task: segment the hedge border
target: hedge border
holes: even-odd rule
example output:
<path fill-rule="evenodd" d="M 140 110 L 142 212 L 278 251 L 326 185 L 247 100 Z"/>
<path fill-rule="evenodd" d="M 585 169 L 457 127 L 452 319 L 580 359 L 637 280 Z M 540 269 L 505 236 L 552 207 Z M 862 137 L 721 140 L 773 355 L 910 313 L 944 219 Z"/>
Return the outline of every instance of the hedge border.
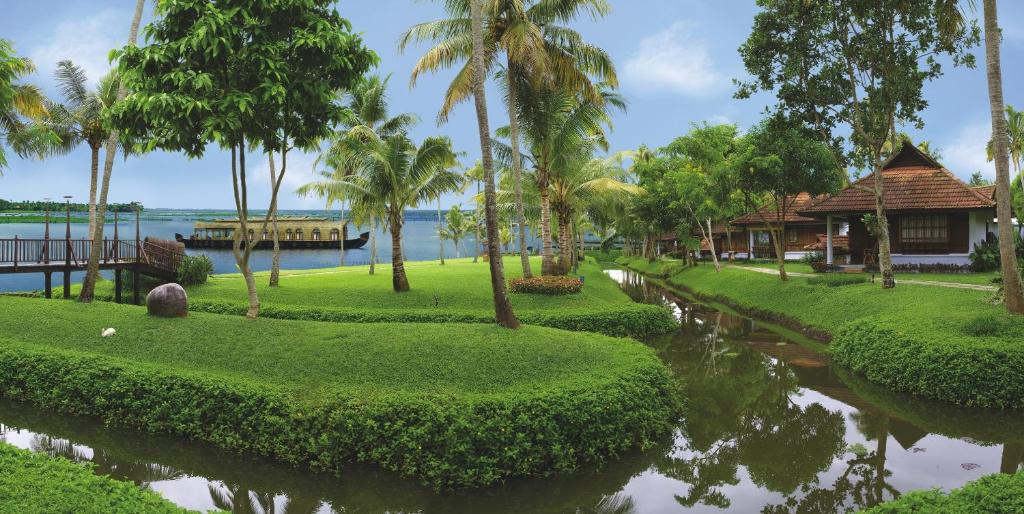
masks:
<path fill-rule="evenodd" d="M 983 513 L 988 514 L 1018 514 L 1024 511 L 1024 473 L 1010 474 L 993 474 L 984 476 L 948 493 L 935 489 L 908 492 L 899 498 L 862 511 L 863 514 L 896 514 L 912 512 L 939 514 Z"/>
<path fill-rule="evenodd" d="M 255 453 L 320 470 L 339 472 L 349 461 L 374 463 L 439 490 L 487 485 L 517 476 L 541 476 L 574 471 L 586 463 L 599 463 L 633 448 L 650 446 L 677 427 L 682 409 L 678 384 L 649 348 L 641 352 L 607 381 L 575 381 L 560 387 L 549 386 L 534 392 L 461 396 L 399 392 L 360 397 L 337 392 L 328 400 L 313 403 L 303 402 L 284 389 L 235 378 L 182 371 L 169 372 L 154 366 L 80 352 L 0 340 L 0 390 L 4 396 L 66 413 L 96 416 L 106 422 L 157 433 L 167 433 L 204 440 L 231 450 Z"/>

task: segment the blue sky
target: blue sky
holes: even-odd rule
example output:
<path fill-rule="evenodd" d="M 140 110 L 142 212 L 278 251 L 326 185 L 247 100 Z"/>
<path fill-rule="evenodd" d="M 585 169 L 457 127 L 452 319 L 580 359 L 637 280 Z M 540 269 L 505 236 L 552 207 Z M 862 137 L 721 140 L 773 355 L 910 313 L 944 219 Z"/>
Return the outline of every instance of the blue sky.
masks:
<path fill-rule="evenodd" d="M 614 129 L 610 136 L 613 151 L 632 149 L 644 143 L 655 148 L 686 132 L 693 122 L 734 122 L 744 129 L 757 121 L 770 97 L 734 101 L 732 79 L 745 76 L 736 50 L 748 34 L 756 8 L 753 1 L 727 0 L 612 0 L 613 12 L 603 20 L 582 19 L 575 25 L 588 40 L 606 49 L 615 61 L 629 109 L 614 116 Z M 48 1 L 4 0 L 4 14 L 0 21 L 0 37 L 13 41 L 19 54 L 31 57 L 40 70 L 30 80 L 54 95 L 52 72 L 57 61 L 68 58 L 83 66 L 94 81 L 107 70 L 107 50 L 124 44 L 134 0 L 76 0 Z M 400 56 L 395 43 L 401 33 L 413 24 L 444 16 L 440 2 L 404 0 L 351 0 L 339 2 L 338 9 L 381 57 L 380 74 L 391 74 L 392 112 L 414 112 L 423 119 L 413 136 L 451 135 L 458 149 L 467 152 L 466 164 L 476 159 L 479 149 L 472 104 L 461 105 L 446 125 L 439 127 L 433 122 L 451 73 L 422 78 L 413 90 L 408 87 L 409 72 L 424 47 L 412 48 Z M 116 162 L 110 196 L 112 202 L 140 201 L 148 207 L 225 208 L 232 207 L 229 162 L 225 153 L 212 151 L 201 160 L 190 160 L 179 154 L 157 153 Z M 963 178 L 980 169 L 987 176 L 995 175 L 992 166 L 985 162 L 984 146 L 989 137 L 990 125 L 984 69 L 947 69 L 945 76 L 927 86 L 926 95 L 931 105 L 923 114 L 926 125 L 922 132 L 910 131 L 916 138 L 926 139 L 941 150 L 944 164 Z M 85 147 L 69 155 L 42 161 L 15 160 L 0 181 L 0 198 L 35 199 L 70 194 L 81 200 L 87 196 L 89 155 Z M 998 5 L 1004 26 L 1003 67 L 1006 102 L 1024 108 L 1024 26 L 1024 2 L 1001 0 Z M 292 155 L 281 201 L 282 208 L 321 208 L 321 200 L 295 197 L 292 191 L 311 177 L 312 155 Z M 266 161 L 254 155 L 252 162 L 262 163 L 252 170 L 250 207 L 263 207 L 270 201 Z M 492 128 L 507 123 L 493 88 L 489 97 Z M 446 206 L 462 200 L 451 196 L 443 201 Z M 153 14 L 149 4 L 144 22 Z M 980 48 L 974 51 L 983 65 Z"/>

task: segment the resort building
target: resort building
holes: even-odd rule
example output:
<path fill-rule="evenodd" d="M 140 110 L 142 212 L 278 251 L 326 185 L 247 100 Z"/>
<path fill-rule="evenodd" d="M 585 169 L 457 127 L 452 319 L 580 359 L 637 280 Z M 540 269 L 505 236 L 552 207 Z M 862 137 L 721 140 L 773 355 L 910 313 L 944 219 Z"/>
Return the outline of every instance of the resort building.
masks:
<path fill-rule="evenodd" d="M 892 259 L 895 265 L 931 264 L 966 265 L 974 245 L 995 236 L 995 203 L 992 186 L 970 187 L 947 169 L 909 142 L 904 142 L 902 148 L 885 162 L 881 170 L 884 187 L 884 199 L 888 221 Z M 877 265 L 878 242 L 863 218 L 875 214 L 874 177 L 871 173 L 836 194 L 796 209 L 802 219 L 812 219 L 829 224 L 839 221 L 848 223 L 848 245 L 851 265 Z M 826 262 L 835 263 L 836 236 L 830 230 L 825 241 Z"/>
<path fill-rule="evenodd" d="M 781 216 L 773 206 L 767 206 L 754 213 L 749 213 L 732 221 L 732 225 L 746 235 L 746 241 L 741 243 L 752 258 L 776 258 L 776 251 L 772 239 L 773 235 L 769 230 L 769 224 L 776 225 L 780 219 L 785 221 L 784 245 L 785 259 L 794 260 L 802 258 L 815 250 L 814 246 L 828 233 L 837 234 L 844 230 L 838 220 L 830 220 L 804 215 L 800 212 L 825 197 L 814 197 L 807 193 L 801 193 L 786 200 L 786 212 Z M 828 230 L 828 224 L 832 224 L 832 231 Z"/>

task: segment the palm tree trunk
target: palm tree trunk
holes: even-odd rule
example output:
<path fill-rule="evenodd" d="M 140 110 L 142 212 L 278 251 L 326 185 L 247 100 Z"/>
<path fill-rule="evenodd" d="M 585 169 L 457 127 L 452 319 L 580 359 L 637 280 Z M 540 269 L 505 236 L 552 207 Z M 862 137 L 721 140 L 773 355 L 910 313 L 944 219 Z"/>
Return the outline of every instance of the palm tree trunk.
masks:
<path fill-rule="evenodd" d="M 392 214 L 389 221 L 392 242 L 393 290 L 396 292 L 404 292 L 410 289 L 409 283 L 405 272 L 401 241 L 401 234 L 402 222 L 399 216 Z"/>
<path fill-rule="evenodd" d="M 272 238 L 273 242 L 272 259 L 272 264 L 270 272 L 269 287 L 279 287 L 280 263 L 280 242 L 278 232 L 277 217 L 277 206 L 276 197 L 271 202 L 270 209 Z M 270 180 L 271 188 L 276 182 L 276 174 L 275 165 L 272 152 L 268 152 Z"/>
<path fill-rule="evenodd" d="M 1006 308 L 1010 313 L 1024 314 L 1024 291 L 1015 253 L 1015 238 L 1013 232 L 1009 170 L 1008 157 L 1008 140 L 1001 72 L 1000 42 L 1001 34 L 999 27 L 995 0 L 983 0 L 987 75 L 994 145 L 994 158 L 996 170 L 996 195 L 1000 257 Z"/>
<path fill-rule="evenodd" d="M 370 254 L 369 274 L 374 276 L 375 270 L 375 266 L 377 258 L 377 248 L 376 239 L 377 223 L 375 214 L 371 214 L 370 217 L 370 247 L 371 245 Z"/>
<path fill-rule="evenodd" d="M 339 234 L 340 241 L 339 248 L 339 267 L 344 267 L 346 258 L 344 242 L 347 236 L 347 229 L 348 223 L 345 217 L 346 215 L 346 202 L 342 199 L 339 218 L 342 222 L 342 229 L 341 234 Z"/>
<path fill-rule="evenodd" d="M 444 250 L 444 238 L 442 237 L 443 225 L 442 227 L 441 206 L 441 199 L 440 194 L 437 199 L 437 209 L 438 231 L 437 231 L 439 243 L 439 254 L 440 264 L 443 265 L 445 264 Z"/>
<path fill-rule="evenodd" d="M 99 265 L 102 254 L 104 219 L 106 212 L 110 180 L 117 148 L 119 135 L 117 130 L 112 130 L 105 145 L 105 154 L 104 171 L 102 185 L 98 200 L 94 226 L 91 234 L 92 244 L 82 289 L 79 296 L 79 301 L 88 303 L 92 301 L 95 289 L 95 284 L 99 275 Z M 134 46 L 137 40 L 139 27 L 146 0 L 137 0 L 136 6 L 129 33 L 128 44 Z M 128 93 L 122 82 L 119 86 L 115 103 L 123 101 Z"/>
<path fill-rule="evenodd" d="M 513 81 L 512 64 L 509 59 L 506 76 L 508 81 L 508 108 L 513 170 L 513 184 L 516 222 L 519 226 L 518 240 L 520 259 L 524 278 L 532 278 L 532 272 L 529 259 L 529 254 L 526 247 L 526 236 L 525 231 L 526 223 L 522 187 L 522 162 L 519 145 L 520 141 L 516 91 Z"/>
<path fill-rule="evenodd" d="M 485 218 L 488 244 L 487 249 L 489 258 L 490 274 L 496 320 L 499 325 L 508 328 L 518 328 L 520 324 L 513 311 L 507 296 L 502 259 L 499 245 L 500 239 L 496 206 L 496 197 L 488 115 L 485 93 L 485 73 L 483 27 L 483 0 L 471 0 L 471 9 L 473 46 L 472 50 L 474 99 L 476 108 L 484 176 Z"/>
<path fill-rule="evenodd" d="M 566 275 L 571 267 L 571 261 L 572 245 L 570 241 L 570 222 L 567 214 L 563 212 L 559 209 L 557 213 L 559 253 L 558 258 L 558 275 Z"/>
<path fill-rule="evenodd" d="M 91 150 L 90 183 L 89 204 L 88 203 L 89 219 L 88 233 L 91 237 L 95 229 L 96 215 L 97 207 L 96 202 L 98 183 L 98 175 L 100 147 L 90 144 Z"/>
<path fill-rule="evenodd" d="M 542 241 L 542 249 L 541 253 L 542 261 L 541 269 L 542 275 L 550 275 L 555 274 L 555 265 L 552 245 L 551 222 L 551 210 L 546 172 L 540 169 L 538 174 L 543 176 L 538 182 L 540 197 L 540 229 Z"/>
<path fill-rule="evenodd" d="M 479 220 L 475 220 L 474 225 L 475 236 L 474 243 L 474 254 L 473 263 L 477 263 L 479 258 L 480 250 L 480 243 L 481 237 Z"/>

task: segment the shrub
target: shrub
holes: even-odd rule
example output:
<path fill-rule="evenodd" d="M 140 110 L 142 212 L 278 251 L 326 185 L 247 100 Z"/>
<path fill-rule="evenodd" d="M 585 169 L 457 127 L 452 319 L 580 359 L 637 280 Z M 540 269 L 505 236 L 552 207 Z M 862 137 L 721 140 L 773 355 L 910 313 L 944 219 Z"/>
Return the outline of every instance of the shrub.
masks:
<path fill-rule="evenodd" d="M 192 286 L 206 283 L 208 278 L 213 270 L 213 264 L 210 258 L 202 254 L 197 255 L 185 255 L 179 265 L 177 272 L 177 282 L 183 286 Z"/>
<path fill-rule="evenodd" d="M 893 265 L 893 271 L 897 273 L 940 273 L 944 274 L 965 273 L 972 271 L 970 265 L 953 264 L 945 263 L 929 263 L 923 264 L 915 263 L 909 264 L 897 264 Z M 874 272 L 877 272 L 877 266 L 876 264 Z"/>
<path fill-rule="evenodd" d="M 838 287 L 850 285 L 862 284 L 867 281 L 867 277 L 862 274 L 845 274 L 831 273 L 818 276 L 814 276 L 807 279 L 807 283 L 811 285 L 821 285 L 829 287 Z"/>
<path fill-rule="evenodd" d="M 653 351 L 634 341 L 534 327 L 511 331 L 484 325 L 339 325 L 195 314 L 186 319 L 151 318 L 135 307 L 0 298 L 0 391 L 4 396 L 64 412 L 95 416 L 102 420 L 152 432 L 172 433 L 323 470 L 338 471 L 351 461 L 374 463 L 440 489 L 486 485 L 515 476 L 539 476 L 567 472 L 660 440 L 677 426 L 680 388 Z M 119 328 L 115 338 L 70 328 L 108 325 Z"/>
<path fill-rule="evenodd" d="M 963 325 L 963 333 L 967 335 L 979 337 L 991 337 L 995 336 L 1004 337 L 1024 337 L 1024 322 L 1002 316 L 998 316 L 993 314 L 983 314 L 969 319 Z"/>
<path fill-rule="evenodd" d="M 590 250 L 586 251 L 586 256 L 594 258 L 598 263 L 607 262 L 613 262 L 624 254 L 622 249 L 609 249 L 607 250 Z"/>
<path fill-rule="evenodd" d="M 0 512 L 69 512 L 92 513 L 172 513 L 181 514 L 192 512 L 175 506 L 151 490 L 138 488 L 134 483 L 119 481 L 93 474 L 90 468 L 61 458 L 54 458 L 24 450 L 0 442 Z"/>
<path fill-rule="evenodd" d="M 841 271 L 841 267 L 836 264 L 828 264 L 823 261 L 814 261 L 810 263 L 810 265 L 813 271 L 817 273 L 833 273 Z"/>
<path fill-rule="evenodd" d="M 811 264 L 825 261 L 825 254 L 820 251 L 813 251 L 805 254 L 800 260 L 801 263 Z"/>
<path fill-rule="evenodd" d="M 864 514 L 894 514 L 912 512 L 943 514 L 977 513 L 994 514 L 1015 514 L 1024 512 L 1024 472 L 1015 474 L 994 474 L 985 476 L 947 494 L 935 489 L 909 492 L 896 499 L 863 511 Z"/>
<path fill-rule="evenodd" d="M 581 292 L 584 283 L 579 279 L 575 277 L 565 276 L 538 276 L 529 278 L 518 278 L 510 280 L 510 292 L 517 294 L 531 294 L 560 295 L 575 294 Z"/>
<path fill-rule="evenodd" d="M 969 255 L 971 270 L 977 272 L 984 272 L 997 270 L 1000 266 L 1000 256 L 998 242 L 994 240 L 987 240 L 980 243 L 975 243 L 973 251 Z"/>

